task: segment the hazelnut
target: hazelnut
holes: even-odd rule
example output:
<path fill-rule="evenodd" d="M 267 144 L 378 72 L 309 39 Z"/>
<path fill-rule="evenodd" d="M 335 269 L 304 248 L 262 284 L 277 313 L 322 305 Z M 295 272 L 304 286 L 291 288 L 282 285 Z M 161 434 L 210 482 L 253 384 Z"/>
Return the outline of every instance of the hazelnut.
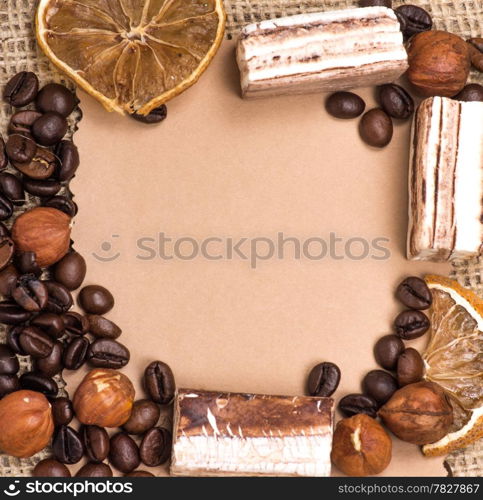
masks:
<path fill-rule="evenodd" d="M 402 440 L 408 442 L 419 445 L 429 444 L 437 441 L 447 434 L 453 422 L 453 410 L 446 394 L 438 384 L 431 382 L 418 382 L 404 387 L 395 392 L 391 398 L 379 411 L 379 415 L 389 430 Z"/>
<path fill-rule="evenodd" d="M 57 209 L 49 207 L 37 207 L 25 212 L 15 219 L 12 229 L 12 238 L 16 245 L 18 251 L 23 252 L 31 251 L 35 253 L 37 262 L 40 267 L 46 267 L 54 264 L 67 254 L 70 244 L 71 218 L 63 212 Z"/>
<path fill-rule="evenodd" d="M 458 36 L 444 31 L 427 31 L 418 34 L 411 38 L 408 48 L 408 58 L 409 66 L 407 73 L 409 81 L 422 96 L 440 96 L 451 97 L 458 93 L 465 85 L 470 71 L 470 57 L 468 46 L 464 40 Z"/>
<path fill-rule="evenodd" d="M 30 457 L 47 446 L 52 436 L 54 428 L 51 406 L 45 396 L 41 393 L 25 390 L 20 390 L 6 396 L 0 400 L 0 450 L 5 453 L 20 458 Z"/>
<path fill-rule="evenodd" d="M 365 476 L 378 474 L 387 468 L 391 460 L 392 446 L 391 438 L 380 424 L 374 419 L 364 414 L 358 414 L 352 417 L 339 421 L 334 432 L 331 459 L 335 466 L 348 476 Z"/>
<path fill-rule="evenodd" d="M 119 427 L 126 423 L 131 414 L 135 393 L 134 387 L 129 379 L 123 374 L 115 370 L 107 369 L 94 369 L 87 374 L 76 390 L 73 400 L 73 404 L 76 415 L 79 421 L 86 425 L 95 425 L 108 428 Z"/>

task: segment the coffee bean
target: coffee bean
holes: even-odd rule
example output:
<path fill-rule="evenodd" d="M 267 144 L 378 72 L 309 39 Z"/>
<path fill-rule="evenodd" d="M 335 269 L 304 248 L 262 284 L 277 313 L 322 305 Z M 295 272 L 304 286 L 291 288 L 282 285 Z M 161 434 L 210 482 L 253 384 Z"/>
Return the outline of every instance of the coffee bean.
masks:
<path fill-rule="evenodd" d="M 20 390 L 20 384 L 17 375 L 0 375 L 0 399 L 6 395 L 16 391 Z"/>
<path fill-rule="evenodd" d="M 19 342 L 23 351 L 34 358 L 45 358 L 51 354 L 54 346 L 54 341 L 48 335 L 38 328 L 33 326 L 26 326 L 21 332 L 19 336 Z"/>
<path fill-rule="evenodd" d="M 402 5 L 394 10 L 406 18 L 406 26 L 403 33 L 405 40 L 418 33 L 430 30 L 432 27 L 432 19 L 429 13 L 419 6 L 413 5 Z"/>
<path fill-rule="evenodd" d="M 49 280 L 44 282 L 47 288 L 49 296 L 46 308 L 45 308 L 47 312 L 51 312 L 57 314 L 62 314 L 68 311 L 71 307 L 73 303 L 73 299 L 71 294 L 68 289 L 58 282 Z"/>
<path fill-rule="evenodd" d="M 363 392 L 374 399 L 380 406 L 386 403 L 398 388 L 397 380 L 389 373 L 381 370 L 374 370 L 367 373 L 362 382 Z"/>
<path fill-rule="evenodd" d="M 86 359 L 87 352 L 90 344 L 88 339 L 85 337 L 76 337 L 69 342 L 66 346 L 64 350 L 63 358 L 64 368 L 71 370 L 76 370 L 80 368 L 84 363 Z"/>
<path fill-rule="evenodd" d="M 111 437 L 110 442 L 109 460 L 112 465 L 121 472 L 128 473 L 136 469 L 140 463 L 139 449 L 134 440 L 124 432 L 120 432 Z"/>
<path fill-rule="evenodd" d="M 49 377 L 52 377 L 62 372 L 63 368 L 63 345 L 60 341 L 55 341 L 50 355 L 44 358 L 38 359 L 35 360 L 35 370 Z"/>
<path fill-rule="evenodd" d="M 137 121 L 147 124 L 156 124 L 161 122 L 165 120 L 167 116 L 167 108 L 164 104 L 149 112 L 149 114 L 145 115 L 135 113 L 128 115 Z"/>
<path fill-rule="evenodd" d="M 44 146 L 52 146 L 61 140 L 67 131 L 68 126 L 65 118 L 57 112 L 47 112 L 37 119 L 32 126 L 32 134 L 38 143 Z"/>
<path fill-rule="evenodd" d="M 56 83 L 49 83 L 40 90 L 36 98 L 36 108 L 43 113 L 54 112 L 66 117 L 71 113 L 79 101 L 72 92 L 63 85 Z"/>
<path fill-rule="evenodd" d="M 4 172 L 0 174 L 0 193 L 10 200 L 14 205 L 22 205 L 25 201 L 25 196 L 21 181 L 18 178 L 18 177 L 10 173 Z"/>
<path fill-rule="evenodd" d="M 37 150 L 37 146 L 31 138 L 18 134 L 11 134 L 6 143 L 6 153 L 11 162 L 20 164 L 29 163 L 34 157 Z"/>
<path fill-rule="evenodd" d="M 112 309 L 114 305 L 114 299 L 111 293 L 105 288 L 99 285 L 89 285 L 82 288 L 79 294 L 79 304 L 87 313 L 103 315 Z"/>
<path fill-rule="evenodd" d="M 21 134 L 31 136 L 31 128 L 35 120 L 39 118 L 42 114 L 36 111 L 32 110 L 22 110 L 15 113 L 11 118 L 9 123 L 8 130 L 9 134 Z"/>
<path fill-rule="evenodd" d="M 42 205 L 48 207 L 55 208 L 65 213 L 71 217 L 73 217 L 78 213 L 78 208 L 75 202 L 71 199 L 64 196 L 57 195 L 43 202 Z"/>
<path fill-rule="evenodd" d="M 89 327 L 89 323 L 86 317 L 74 311 L 70 311 L 64 315 L 63 318 L 66 330 L 69 334 L 79 336 L 85 335 L 88 331 Z"/>
<path fill-rule="evenodd" d="M 23 308 L 28 311 L 34 312 L 38 312 L 46 307 L 48 299 L 48 292 L 44 282 L 40 281 L 34 274 L 24 274 L 19 277 L 16 283 L 13 287 L 11 293 L 12 298 Z"/>
<path fill-rule="evenodd" d="M 10 296 L 12 286 L 16 283 L 17 278 L 19 274 L 15 267 L 12 265 L 8 265 L 7 267 L 3 267 L 3 263 L 0 267 L 0 295 L 6 297 Z M 5 262 L 4 258 L 0 261 Z"/>
<path fill-rule="evenodd" d="M 0 303 L 0 322 L 9 325 L 16 325 L 27 322 L 31 318 L 31 313 L 18 306 L 15 302 L 4 301 Z"/>
<path fill-rule="evenodd" d="M 392 8 L 392 0 L 359 0 L 359 6 L 361 7 L 382 6 L 390 8 Z"/>
<path fill-rule="evenodd" d="M 86 261 L 78 252 L 72 251 L 64 256 L 54 267 L 54 278 L 68 289 L 72 291 L 80 287 L 85 278 L 86 272 Z"/>
<path fill-rule="evenodd" d="M 483 86 L 479 84 L 473 83 L 465 86 L 454 98 L 456 100 L 469 102 L 472 101 L 483 101 Z"/>
<path fill-rule="evenodd" d="M 171 434 L 166 428 L 156 427 L 146 432 L 143 438 L 139 449 L 141 461 L 146 465 L 150 467 L 155 467 L 163 464 L 169 459 L 171 452 L 171 445 L 172 439 Z"/>
<path fill-rule="evenodd" d="M 59 477 L 68 478 L 72 476 L 69 470 L 65 465 L 54 459 L 49 458 L 38 462 L 34 469 L 32 473 L 33 477 Z"/>
<path fill-rule="evenodd" d="M 0 219 L 1 221 L 9 219 L 13 214 L 13 205 L 11 201 L 5 196 L 1 194 L 0 195 Z"/>
<path fill-rule="evenodd" d="M 13 161 L 14 167 L 26 176 L 32 179 L 41 180 L 49 178 L 54 172 L 57 166 L 57 159 L 51 151 L 45 148 L 37 147 L 35 152 L 31 160 L 26 162 L 21 162 Z"/>
<path fill-rule="evenodd" d="M 0 344 L 0 375 L 13 375 L 17 374 L 20 368 L 18 359 L 15 353 L 9 346 L 4 344 Z"/>
<path fill-rule="evenodd" d="M 41 197 L 51 197 L 55 195 L 59 192 L 61 188 L 61 184 L 57 181 L 52 179 L 41 180 L 33 179 L 29 179 L 25 178 L 23 184 L 25 190 L 29 193 L 34 196 Z"/>
<path fill-rule="evenodd" d="M 419 310 L 428 309 L 432 303 L 432 294 L 426 283 L 423 279 L 416 277 L 408 277 L 401 282 L 397 288 L 396 292 L 396 296 L 402 304 L 409 308 Z"/>
<path fill-rule="evenodd" d="M 33 101 L 37 95 L 39 86 L 39 82 L 37 76 L 32 72 L 22 71 L 10 79 L 5 86 L 3 97 L 5 102 L 14 107 L 22 107 Z"/>
<path fill-rule="evenodd" d="M 58 180 L 62 182 L 71 180 L 75 174 L 80 162 L 78 149 L 72 141 L 62 139 L 56 147 L 55 152 L 59 160 L 59 167 L 57 173 Z"/>
<path fill-rule="evenodd" d="M 414 113 L 414 101 L 407 91 L 402 87 L 396 84 L 386 84 L 379 87 L 378 95 L 379 103 L 384 111 L 390 116 L 397 119 L 407 119 Z"/>
<path fill-rule="evenodd" d="M 467 44 L 468 43 L 478 50 L 479 52 L 483 52 L 483 37 L 473 37 L 475 38 L 470 38 L 467 40 Z"/>
<path fill-rule="evenodd" d="M 115 339 L 121 335 L 122 331 L 120 327 L 115 324 L 115 323 L 104 317 L 99 315 L 86 315 L 89 322 L 89 332 L 93 335 L 97 337 Z"/>
<path fill-rule="evenodd" d="M 38 277 L 41 275 L 42 271 L 36 260 L 36 256 L 35 252 L 30 251 L 21 252 L 16 254 L 15 263 L 16 268 L 20 271 L 22 275 L 26 274 L 30 274 Z"/>
<path fill-rule="evenodd" d="M 368 111 L 362 116 L 359 127 L 360 136 L 364 142 L 373 147 L 382 148 L 388 145 L 392 139 L 393 131 L 393 126 L 391 118 L 387 114 L 386 112 L 379 108 L 375 108 Z"/>
<path fill-rule="evenodd" d="M 82 441 L 78 433 L 72 428 L 68 426 L 59 426 L 56 431 L 53 438 L 52 445 L 53 454 L 56 459 L 62 463 L 67 464 L 73 464 L 79 462 L 83 455 L 83 448 Z"/>
<path fill-rule="evenodd" d="M 157 424 L 160 416 L 160 409 L 158 405 L 152 401 L 147 399 L 134 401 L 130 417 L 123 427 L 123 428 L 128 434 L 140 435 L 152 428 Z"/>
<path fill-rule="evenodd" d="M 156 477 L 155 475 L 149 472 L 142 470 L 137 470 L 133 471 L 124 475 L 124 477 Z"/>
<path fill-rule="evenodd" d="M 56 314 L 52 313 L 42 313 L 34 318 L 31 322 L 32 326 L 37 326 L 50 336 L 54 338 L 58 338 L 62 337 L 64 333 L 65 327 L 64 321 L 62 317 Z"/>
<path fill-rule="evenodd" d="M 1 170 L 5 169 L 8 165 L 8 157 L 6 151 L 6 145 L 4 140 L 2 136 L 0 134 L 0 170 Z"/>
<path fill-rule="evenodd" d="M 20 344 L 19 337 L 25 325 L 18 325 L 16 326 L 12 326 L 7 329 L 6 343 L 14 353 L 24 356 L 28 355 L 23 350 Z"/>
<path fill-rule="evenodd" d="M 51 378 L 41 373 L 37 372 L 25 372 L 20 378 L 20 384 L 21 388 L 25 390 L 29 390 L 41 393 L 50 398 L 56 397 L 58 393 L 58 387 L 55 381 Z"/>
<path fill-rule="evenodd" d="M 14 256 L 15 248 L 14 242 L 11 238 L 7 237 L 0 237 L 0 270 L 7 268 L 11 263 Z M 11 292 L 11 289 L 8 291 Z"/>
<path fill-rule="evenodd" d="M 405 347 L 403 342 L 397 335 L 387 335 L 380 338 L 375 344 L 374 351 L 375 359 L 380 366 L 388 370 L 395 370 L 397 365 L 397 361 L 401 353 L 404 351 Z"/>
<path fill-rule="evenodd" d="M 334 363 L 324 362 L 313 367 L 308 378 L 308 392 L 310 396 L 325 397 L 329 397 L 335 392 L 339 384 L 341 376 L 340 369 Z"/>
<path fill-rule="evenodd" d="M 87 358 L 89 362 L 92 366 L 105 368 L 118 369 L 127 365 L 130 359 L 130 352 L 123 344 L 111 339 L 96 339 L 89 347 Z"/>
<path fill-rule="evenodd" d="M 394 324 L 395 330 L 397 335 L 404 340 L 411 340 L 422 336 L 430 328 L 430 322 L 427 316 L 423 312 L 416 310 L 408 310 L 400 313 L 396 318 Z"/>
<path fill-rule="evenodd" d="M 399 358 L 397 365 L 397 378 L 400 387 L 421 381 L 424 373 L 424 362 L 421 356 L 417 350 L 412 348 L 406 348 Z"/>
<path fill-rule="evenodd" d="M 79 469 L 77 473 L 76 472 L 76 477 L 86 478 L 89 477 L 113 477 L 113 473 L 111 468 L 107 464 L 103 463 L 87 463 Z"/>
<path fill-rule="evenodd" d="M 55 426 L 67 425 L 73 420 L 74 416 L 73 404 L 69 398 L 65 397 L 59 397 L 51 402 L 52 410 L 52 415 L 54 420 Z"/>
<path fill-rule="evenodd" d="M 110 441 L 108 433 L 104 428 L 93 425 L 82 427 L 81 434 L 83 441 L 85 453 L 89 460 L 96 463 L 103 462 L 108 457 L 110 446 Z"/>
<path fill-rule="evenodd" d="M 159 404 L 169 404 L 172 400 L 176 389 L 174 376 L 170 367 L 165 363 L 161 361 L 154 361 L 149 364 L 145 370 L 143 380 L 145 389 L 150 399 Z"/>
<path fill-rule="evenodd" d="M 359 96 L 351 92 L 342 91 L 331 94 L 326 100 L 325 107 L 329 114 L 337 118 L 346 119 L 350 119 L 359 116 L 364 112 L 365 106 L 364 100 Z"/>
<path fill-rule="evenodd" d="M 377 417 L 378 404 L 372 397 L 362 394 L 348 394 L 339 401 L 338 407 L 345 417 L 350 417 L 359 414 L 365 414 L 373 418 Z"/>

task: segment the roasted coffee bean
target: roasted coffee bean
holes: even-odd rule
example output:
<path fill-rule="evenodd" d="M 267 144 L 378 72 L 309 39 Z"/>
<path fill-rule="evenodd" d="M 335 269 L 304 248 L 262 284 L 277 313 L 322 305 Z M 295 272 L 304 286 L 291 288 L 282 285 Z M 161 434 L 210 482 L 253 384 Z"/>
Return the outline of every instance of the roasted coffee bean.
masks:
<path fill-rule="evenodd" d="M 19 325 L 17 326 L 12 326 L 7 329 L 6 341 L 7 345 L 11 348 L 14 353 L 24 356 L 28 354 L 22 349 L 20 344 L 19 337 L 22 331 L 25 326 L 23 325 Z"/>
<path fill-rule="evenodd" d="M 51 197 L 55 195 L 59 192 L 61 188 L 61 184 L 57 181 L 52 179 L 39 180 L 35 179 L 25 179 L 23 183 L 25 190 L 29 193 L 34 196 L 41 197 Z"/>
<path fill-rule="evenodd" d="M 63 85 L 56 83 L 50 83 L 41 88 L 36 98 L 36 108 L 43 113 L 54 112 L 66 117 L 71 113 L 79 101 L 72 92 Z"/>
<path fill-rule="evenodd" d="M 128 473 L 136 469 L 140 463 L 139 449 L 134 440 L 127 434 L 122 432 L 116 434 L 111 438 L 110 443 L 109 460 L 113 466 L 121 472 Z"/>
<path fill-rule="evenodd" d="M 407 119 L 414 113 L 414 101 L 407 91 L 401 86 L 391 83 L 393 84 L 386 84 L 379 87 L 378 95 L 379 103 L 384 111 L 390 116 L 397 119 Z"/>
<path fill-rule="evenodd" d="M 62 139 L 56 147 L 55 152 L 59 160 L 59 167 L 56 174 L 59 181 L 63 182 L 65 181 L 69 181 L 73 178 L 80 163 L 78 149 L 72 141 Z"/>
<path fill-rule="evenodd" d="M 68 425 L 74 418 L 74 414 L 73 405 L 70 399 L 66 397 L 59 397 L 51 402 L 52 410 L 52 415 L 56 426 L 64 425 Z"/>
<path fill-rule="evenodd" d="M 388 370 L 395 370 L 397 365 L 397 361 L 401 353 L 404 351 L 405 347 L 403 341 L 397 335 L 387 335 L 380 338 L 375 344 L 374 351 L 375 359 L 380 366 Z"/>
<path fill-rule="evenodd" d="M 51 151 L 45 148 L 37 147 L 36 151 L 30 161 L 26 162 L 19 162 L 13 161 L 14 167 L 26 176 L 32 179 L 41 180 L 49 178 L 55 171 L 57 164 L 57 159 Z"/>
<path fill-rule="evenodd" d="M 357 414 L 365 414 L 373 418 L 377 418 L 377 412 L 379 407 L 377 402 L 372 397 L 362 394 L 348 394 L 339 401 L 338 408 L 345 417 L 350 417 Z"/>
<path fill-rule="evenodd" d="M 5 169 L 8 165 L 8 157 L 6 151 L 6 145 L 4 140 L 2 136 L 0 134 L 0 170 L 1 170 Z"/>
<path fill-rule="evenodd" d="M 374 370 L 367 373 L 362 382 L 363 392 L 374 399 L 380 406 L 386 403 L 398 388 L 397 380 L 389 373 L 382 370 Z"/>
<path fill-rule="evenodd" d="M 6 267 L 2 268 L 2 265 L 0 265 L 0 295 L 5 297 L 9 297 L 11 292 L 11 288 L 15 283 L 19 274 L 17 270 L 13 265 L 9 265 Z M 5 262 L 5 259 L 3 257 L 2 262 Z"/>
<path fill-rule="evenodd" d="M 161 122 L 165 120 L 167 116 L 167 109 L 166 105 L 162 105 L 154 109 L 146 115 L 143 115 L 135 113 L 128 115 L 137 121 L 147 124 L 156 124 Z"/>
<path fill-rule="evenodd" d="M 6 143 L 6 152 L 8 157 L 13 164 L 17 163 L 20 164 L 29 163 L 34 157 L 37 150 L 37 146 L 31 138 L 18 134 L 11 134 Z"/>
<path fill-rule="evenodd" d="M 123 344 L 111 339 L 96 339 L 89 347 L 87 358 L 89 362 L 92 366 L 105 368 L 118 369 L 127 365 L 130 359 L 130 352 Z"/>
<path fill-rule="evenodd" d="M 23 274 L 21 275 L 28 274 L 34 275 L 37 277 L 41 276 L 42 271 L 36 260 L 36 256 L 35 252 L 31 251 L 25 251 L 17 254 L 15 260 L 15 265 L 18 270 Z"/>
<path fill-rule="evenodd" d="M 150 467 L 153 467 L 161 465 L 169 459 L 171 452 L 171 445 L 172 439 L 171 434 L 167 429 L 160 427 L 156 427 L 146 432 L 143 438 L 139 449 L 141 461 L 146 465 Z"/>
<path fill-rule="evenodd" d="M 68 426 L 59 426 L 54 434 L 52 445 L 53 454 L 56 459 L 62 463 L 67 464 L 73 464 L 79 462 L 83 455 L 83 448 L 82 441 L 78 433 L 72 428 Z"/>
<path fill-rule="evenodd" d="M 4 344 L 0 344 L 0 375 L 13 375 L 17 374 L 20 368 L 18 359 L 15 353 L 9 346 Z"/>
<path fill-rule="evenodd" d="M 115 324 L 115 323 L 104 317 L 99 315 L 86 315 L 89 322 L 89 332 L 93 335 L 97 337 L 115 339 L 121 335 L 122 331 L 120 327 Z"/>
<path fill-rule="evenodd" d="M 11 118 L 9 123 L 8 130 L 9 134 L 22 134 L 30 136 L 31 134 L 31 128 L 35 120 L 41 116 L 41 113 L 33 110 L 22 110 L 15 113 Z"/>
<path fill-rule="evenodd" d="M 112 309 L 114 305 L 114 299 L 111 293 L 105 288 L 99 285 L 89 285 L 82 288 L 79 294 L 79 305 L 88 313 L 101 315 L 106 313 Z"/>
<path fill-rule="evenodd" d="M 15 302 L 4 301 L 0 303 L 0 322 L 9 325 L 18 325 L 26 322 L 31 318 L 31 313 L 18 306 Z"/>
<path fill-rule="evenodd" d="M 85 453 L 89 460 L 96 463 L 103 462 L 108 457 L 110 446 L 110 441 L 108 433 L 104 428 L 93 425 L 82 427 L 81 436 L 83 440 Z"/>
<path fill-rule="evenodd" d="M 483 86 L 477 83 L 473 83 L 465 86 L 454 98 L 456 100 L 469 102 L 472 101 L 483 101 Z"/>
<path fill-rule="evenodd" d="M 124 475 L 124 477 L 156 477 L 155 475 L 149 472 L 142 470 L 137 470 L 133 471 Z"/>
<path fill-rule="evenodd" d="M 150 399 L 159 404 L 169 404 L 172 400 L 176 389 L 174 376 L 170 367 L 165 363 L 161 361 L 155 361 L 150 363 L 145 370 L 143 380 L 145 389 Z"/>
<path fill-rule="evenodd" d="M 139 435 L 144 433 L 156 425 L 160 416 L 160 409 L 158 405 L 152 401 L 147 399 L 134 401 L 130 417 L 123 427 L 126 432 L 130 434 Z"/>
<path fill-rule="evenodd" d="M 64 349 L 63 358 L 64 368 L 71 370 L 77 370 L 84 364 L 89 346 L 89 340 L 85 337 L 76 337 L 69 342 Z"/>
<path fill-rule="evenodd" d="M 395 330 L 397 335 L 404 340 L 411 340 L 422 336 L 430 328 L 430 322 L 427 316 L 423 312 L 416 310 L 408 310 L 400 313 L 396 318 L 394 324 Z"/>
<path fill-rule="evenodd" d="M 71 217 L 73 217 L 77 214 L 78 208 L 75 202 L 69 198 L 65 196 L 57 195 L 47 200 L 42 203 L 43 206 L 55 208 L 65 213 Z"/>
<path fill-rule="evenodd" d="M 1 221 L 9 219 L 13 214 L 14 207 L 13 206 L 12 202 L 5 196 L 1 194 L 0 195 L 0 219 Z"/>
<path fill-rule="evenodd" d="M 62 372 L 63 368 L 63 344 L 59 341 L 55 341 L 51 352 L 49 356 L 39 359 L 35 360 L 35 367 L 36 371 L 40 372 L 49 377 L 52 377 Z"/>
<path fill-rule="evenodd" d="M 412 348 L 407 348 L 399 357 L 397 365 L 397 378 L 400 387 L 421 381 L 424 373 L 424 362 L 421 356 L 417 350 Z"/>
<path fill-rule="evenodd" d="M 0 399 L 6 395 L 16 391 L 20 390 L 20 384 L 17 375 L 0 375 Z"/>
<path fill-rule="evenodd" d="M 467 41 L 467 42 L 479 51 L 483 53 L 483 37 L 475 37 L 473 38 L 469 38 Z"/>
<path fill-rule="evenodd" d="M 71 294 L 68 289 L 61 284 L 55 281 L 45 281 L 49 296 L 48 301 L 46 308 L 46 312 L 51 312 L 57 314 L 62 314 L 66 312 L 70 309 L 73 304 L 73 299 Z"/>
<path fill-rule="evenodd" d="M 389 144 L 393 135 L 393 127 L 392 120 L 385 111 L 379 108 L 375 108 L 366 112 L 362 117 L 359 126 L 360 135 L 363 141 L 372 147 L 383 148 Z"/>
<path fill-rule="evenodd" d="M 34 469 L 32 473 L 33 477 L 57 477 L 70 478 L 71 474 L 69 470 L 65 465 L 54 459 L 49 458 L 38 462 Z"/>
<path fill-rule="evenodd" d="M 7 237 L 0 237 L 0 270 L 7 268 L 11 263 L 14 256 L 15 248 L 14 242 L 11 238 Z M 11 288 L 9 291 L 11 292 Z"/>
<path fill-rule="evenodd" d="M 325 106 L 326 109 L 329 114 L 337 118 L 346 119 L 350 119 L 359 116 L 364 112 L 365 106 L 364 100 L 360 97 L 352 92 L 341 91 L 332 94 L 326 99 Z"/>
<path fill-rule="evenodd" d="M 25 372 L 20 378 L 20 384 L 21 388 L 25 390 L 29 390 L 39 392 L 50 398 L 56 397 L 58 393 L 58 387 L 55 381 L 51 378 L 41 373 L 37 372 Z"/>
<path fill-rule="evenodd" d="M 400 30 L 403 34 L 407 29 L 407 21 L 405 16 L 401 13 L 396 10 L 394 12 L 400 25 Z"/>
<path fill-rule="evenodd" d="M 55 280 L 63 285 L 68 289 L 72 291 L 80 287 L 85 278 L 86 272 L 86 261 L 78 252 L 72 251 L 64 256 L 54 267 L 54 276 Z"/>
<path fill-rule="evenodd" d="M 88 319 L 84 316 L 78 313 L 73 311 L 68 311 L 63 317 L 65 329 L 69 334 L 79 336 L 85 335 L 88 331 L 89 327 Z"/>
<path fill-rule="evenodd" d="M 28 311 L 34 312 L 38 312 L 46 307 L 48 299 L 48 292 L 44 282 L 40 281 L 34 274 L 24 274 L 19 277 L 16 283 L 13 287 L 11 293 L 12 298 L 23 308 Z"/>
<path fill-rule="evenodd" d="M 420 310 L 428 309 L 432 303 L 432 294 L 426 283 L 423 279 L 416 277 L 408 277 L 399 284 L 396 291 L 396 296 L 402 304 L 409 308 Z"/>
<path fill-rule="evenodd" d="M 23 351 L 34 358 L 45 358 L 51 354 L 54 346 L 54 341 L 48 335 L 38 328 L 33 326 L 26 326 L 21 332 L 19 336 L 19 342 Z"/>
<path fill-rule="evenodd" d="M 39 87 L 39 82 L 37 76 L 32 72 L 23 71 L 18 73 L 9 80 L 5 86 L 3 97 L 5 102 L 14 107 L 22 107 L 33 101 L 37 95 Z"/>
<path fill-rule="evenodd" d="M 15 205 L 22 205 L 25 201 L 25 195 L 23 187 L 21 182 L 19 178 L 11 173 L 4 172 L 0 174 L 0 192 L 6 197 Z"/>
<path fill-rule="evenodd" d="M 31 322 L 31 324 L 38 327 L 50 336 L 54 338 L 60 338 L 64 334 L 65 326 L 63 317 L 59 315 L 52 313 L 42 313 L 34 318 Z"/>
<path fill-rule="evenodd" d="M 307 388 L 309 395 L 320 397 L 329 397 L 335 392 L 339 384 L 341 376 L 340 369 L 334 363 L 324 362 L 313 367 L 308 378 L 308 386 Z"/>
<path fill-rule="evenodd" d="M 359 6 L 361 7 L 382 6 L 390 8 L 392 8 L 392 0 L 359 0 Z"/>
<path fill-rule="evenodd" d="M 432 27 L 432 19 L 429 13 L 419 6 L 413 5 L 402 5 L 394 10 L 406 18 L 406 26 L 403 33 L 405 40 L 418 33 L 430 30 Z"/>
<path fill-rule="evenodd" d="M 113 473 L 111 468 L 107 464 L 103 463 L 87 463 L 79 469 L 77 473 L 76 472 L 76 477 L 86 478 L 89 477 L 113 477 Z"/>
<path fill-rule="evenodd" d="M 44 146 L 53 146 L 63 138 L 68 128 L 66 119 L 58 113 L 54 112 L 47 112 L 37 119 L 32 126 L 32 134 L 38 143 Z"/>

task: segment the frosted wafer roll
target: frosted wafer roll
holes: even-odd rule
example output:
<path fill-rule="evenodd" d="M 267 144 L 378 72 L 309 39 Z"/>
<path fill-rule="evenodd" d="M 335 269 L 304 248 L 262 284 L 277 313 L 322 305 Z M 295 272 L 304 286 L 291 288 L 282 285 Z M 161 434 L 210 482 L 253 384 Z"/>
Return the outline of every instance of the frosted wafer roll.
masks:
<path fill-rule="evenodd" d="M 237 47 L 237 60 L 240 71 L 242 93 L 244 97 L 260 97 L 274 95 L 333 91 L 392 82 L 402 75 L 408 66 L 400 25 L 393 10 L 383 7 L 364 8 L 305 14 L 259 22 L 247 26 L 242 30 Z"/>
<path fill-rule="evenodd" d="M 180 390 L 175 398 L 173 444 L 171 471 L 172 475 L 207 476 L 221 475 L 234 476 L 329 476 L 331 468 L 330 459 L 333 426 L 334 402 L 331 398 L 292 397 L 185 390 Z"/>
<path fill-rule="evenodd" d="M 416 111 L 413 122 L 411 151 L 409 170 L 409 203 L 408 258 L 416 260 L 446 261 L 457 258 L 468 258 L 479 254 L 483 240 L 482 214 L 483 182 L 483 102 L 463 102 L 441 97 L 433 97 L 423 101 Z"/>

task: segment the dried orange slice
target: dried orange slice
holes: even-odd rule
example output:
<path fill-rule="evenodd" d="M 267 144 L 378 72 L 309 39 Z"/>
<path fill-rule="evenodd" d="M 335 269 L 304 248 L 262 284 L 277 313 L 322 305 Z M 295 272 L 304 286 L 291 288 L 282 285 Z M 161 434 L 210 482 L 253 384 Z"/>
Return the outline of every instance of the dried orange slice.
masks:
<path fill-rule="evenodd" d="M 483 300 L 470 290 L 461 286 L 455 281 L 444 277 L 431 275 L 426 277 L 426 281 L 433 294 L 433 303 L 429 313 L 431 321 L 430 340 L 423 356 L 426 366 L 425 378 L 441 385 L 451 399 L 454 411 L 454 427 L 451 432 L 437 442 L 423 446 L 423 453 L 428 456 L 444 455 L 456 449 L 462 448 L 483 437 Z"/>
<path fill-rule="evenodd" d="M 222 0 L 40 0 L 36 18 L 36 31 L 38 43 L 50 60 L 85 90 L 99 101 L 110 111 L 145 114 L 174 97 L 195 83 L 213 58 L 223 38 L 225 22 L 225 14 Z"/>

